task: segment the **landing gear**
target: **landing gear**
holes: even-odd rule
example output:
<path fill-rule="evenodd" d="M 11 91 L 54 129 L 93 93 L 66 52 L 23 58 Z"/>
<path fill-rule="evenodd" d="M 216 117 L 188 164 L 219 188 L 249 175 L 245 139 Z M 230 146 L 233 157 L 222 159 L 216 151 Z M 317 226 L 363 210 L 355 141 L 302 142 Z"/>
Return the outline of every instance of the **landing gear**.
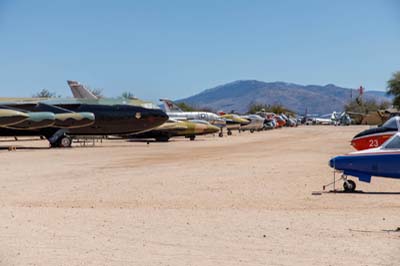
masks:
<path fill-rule="evenodd" d="M 196 137 L 197 136 L 189 136 L 190 141 L 194 141 Z"/>
<path fill-rule="evenodd" d="M 71 147 L 72 143 L 72 138 L 68 136 L 66 136 L 62 137 L 59 141 L 59 146 L 64 148 L 67 147 Z"/>
<path fill-rule="evenodd" d="M 55 141 L 54 142 L 50 142 L 51 147 L 58 148 L 67 148 L 71 147 L 72 143 L 72 138 L 70 136 L 64 135 L 63 135 Z"/>
<path fill-rule="evenodd" d="M 223 136 L 223 130 L 221 127 L 220 133 L 218 135 L 221 139 Z"/>
<path fill-rule="evenodd" d="M 227 133 L 228 136 L 231 136 L 232 134 L 231 130 L 228 130 Z"/>
<path fill-rule="evenodd" d="M 251 128 L 250 133 L 254 133 L 255 131 L 256 130 L 252 129 Z"/>
<path fill-rule="evenodd" d="M 354 181 L 350 180 L 345 180 L 344 184 L 343 182 L 343 187 L 345 192 L 354 192 L 356 188 L 356 183 Z"/>

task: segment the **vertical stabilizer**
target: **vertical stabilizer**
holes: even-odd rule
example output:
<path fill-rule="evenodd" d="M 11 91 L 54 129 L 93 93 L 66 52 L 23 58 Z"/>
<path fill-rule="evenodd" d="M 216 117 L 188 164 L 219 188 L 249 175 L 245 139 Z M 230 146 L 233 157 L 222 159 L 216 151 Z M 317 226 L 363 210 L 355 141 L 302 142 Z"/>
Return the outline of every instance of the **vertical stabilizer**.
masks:
<path fill-rule="evenodd" d="M 166 99 L 160 99 L 161 102 L 163 102 L 164 106 L 166 112 L 183 112 L 175 103 L 170 100 Z"/>
<path fill-rule="evenodd" d="M 69 86 L 74 97 L 74 98 L 81 99 L 99 99 L 95 95 L 78 82 L 77 81 L 67 80 L 67 82 Z"/>

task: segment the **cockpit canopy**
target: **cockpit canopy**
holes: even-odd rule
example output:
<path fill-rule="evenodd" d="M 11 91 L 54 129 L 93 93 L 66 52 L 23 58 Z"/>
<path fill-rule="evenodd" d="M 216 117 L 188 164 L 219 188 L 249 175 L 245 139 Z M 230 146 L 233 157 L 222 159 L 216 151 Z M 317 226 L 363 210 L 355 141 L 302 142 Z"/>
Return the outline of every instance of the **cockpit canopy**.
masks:
<path fill-rule="evenodd" d="M 400 133 L 398 133 L 393 136 L 387 141 L 382 145 L 382 149 L 400 149 Z"/>
<path fill-rule="evenodd" d="M 388 129 L 399 130 L 400 128 L 400 117 L 398 116 L 394 117 L 393 117 L 387 121 L 381 126 Z"/>

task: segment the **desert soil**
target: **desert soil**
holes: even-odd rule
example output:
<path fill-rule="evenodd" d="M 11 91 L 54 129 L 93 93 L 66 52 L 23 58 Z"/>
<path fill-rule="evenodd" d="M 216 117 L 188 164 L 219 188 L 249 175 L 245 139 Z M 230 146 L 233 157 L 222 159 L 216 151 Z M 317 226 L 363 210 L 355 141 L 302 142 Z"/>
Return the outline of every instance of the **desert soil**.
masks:
<path fill-rule="evenodd" d="M 400 225 L 400 180 L 373 178 L 371 184 L 357 182 L 357 188 L 365 193 L 343 194 L 322 192 L 322 186 L 332 181 L 333 175 L 327 161 L 333 156 L 351 152 L 350 139 L 365 127 L 304 126 L 251 134 L 247 132 L 228 137 L 200 137 L 194 143 L 183 138 L 164 143 L 128 142 L 120 140 L 106 141 L 93 147 L 75 147 L 68 149 L 47 149 L 47 141 L 19 141 L 17 151 L 0 150 L 0 265 L 313 265 L 400 265 L 400 232 L 395 232 Z M 2 140 L 0 146 L 10 144 Z"/>

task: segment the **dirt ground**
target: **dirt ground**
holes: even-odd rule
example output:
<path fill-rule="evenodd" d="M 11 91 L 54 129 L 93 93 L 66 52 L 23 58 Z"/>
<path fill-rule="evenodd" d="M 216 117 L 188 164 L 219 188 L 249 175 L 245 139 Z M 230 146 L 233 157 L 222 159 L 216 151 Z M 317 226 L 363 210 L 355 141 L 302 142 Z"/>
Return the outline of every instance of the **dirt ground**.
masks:
<path fill-rule="evenodd" d="M 394 232 L 400 225 L 400 181 L 373 177 L 371 184 L 357 182 L 357 189 L 365 192 L 356 194 L 326 193 L 311 195 L 332 180 L 332 171 L 328 166 L 328 160 L 333 156 L 353 151 L 349 143 L 353 135 L 366 127 L 304 126 L 251 134 L 247 132 L 228 137 L 202 137 L 193 142 L 183 139 L 176 139 L 169 143 L 128 142 L 122 140 L 106 141 L 94 147 L 76 147 L 69 149 L 48 149 L 45 141 L 24 141 L 13 143 L 21 147 L 14 151 L 0 150 L 0 265 L 312 265 L 400 265 L 400 232 Z M 0 146 L 7 146 L 7 142 L 1 141 Z"/>

